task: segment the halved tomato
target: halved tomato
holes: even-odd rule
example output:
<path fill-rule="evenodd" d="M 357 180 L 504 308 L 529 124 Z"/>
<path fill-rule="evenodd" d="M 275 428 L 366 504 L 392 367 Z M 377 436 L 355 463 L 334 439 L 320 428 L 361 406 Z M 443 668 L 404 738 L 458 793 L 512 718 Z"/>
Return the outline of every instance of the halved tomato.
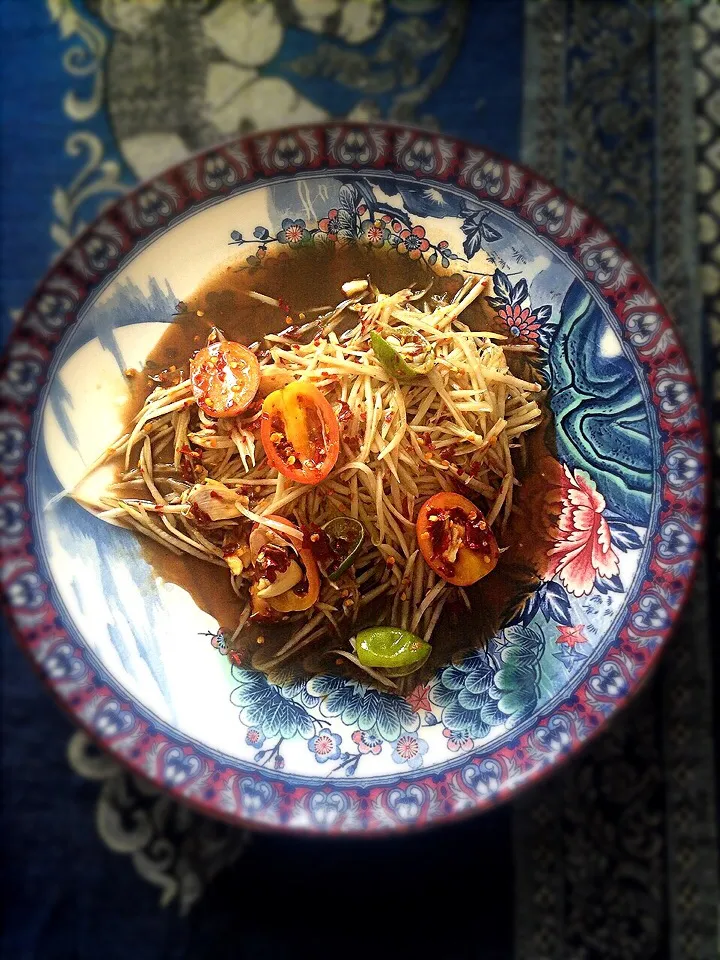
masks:
<path fill-rule="evenodd" d="M 458 586 L 469 586 L 487 575 L 496 566 L 499 554 L 497 542 L 481 511 L 469 500 L 461 495 L 447 492 L 441 492 L 431 497 L 421 506 L 417 522 L 417 535 L 419 547 L 428 565 L 441 577 L 448 582 Z"/>
<path fill-rule="evenodd" d="M 303 484 L 316 484 L 328 476 L 337 461 L 339 450 L 339 427 L 337 418 L 330 404 L 320 391 L 309 382 L 294 381 L 285 387 L 269 394 L 264 400 L 261 424 L 261 438 L 269 463 L 287 478 Z"/>
<path fill-rule="evenodd" d="M 298 538 L 288 538 L 288 557 L 298 556 L 304 573 L 300 581 L 279 595 L 258 597 L 273 610 L 282 614 L 306 610 L 313 606 L 319 596 L 321 583 L 318 567 L 311 551 L 300 545 L 302 541 Z M 299 532 L 299 528 L 285 518 L 275 515 L 269 515 L 267 519 L 273 520 Z M 257 534 L 263 532 L 263 528 L 256 524 L 251 533 L 251 552 L 253 548 L 253 540 L 257 540 Z M 273 531 L 272 540 L 275 546 L 284 539 L 277 531 Z M 262 551 L 261 545 L 258 553 Z"/>
<path fill-rule="evenodd" d="M 255 355 L 238 342 L 220 339 L 201 349 L 190 361 L 190 374 L 194 396 L 206 415 L 213 418 L 221 418 L 235 416 L 246 410 L 256 395 L 260 381 L 260 367 Z"/>

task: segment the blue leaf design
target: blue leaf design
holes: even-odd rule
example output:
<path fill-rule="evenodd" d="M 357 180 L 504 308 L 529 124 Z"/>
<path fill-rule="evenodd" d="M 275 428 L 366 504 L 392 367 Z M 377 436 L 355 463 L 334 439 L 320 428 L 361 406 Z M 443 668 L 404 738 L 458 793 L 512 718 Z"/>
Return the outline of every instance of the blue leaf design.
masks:
<path fill-rule="evenodd" d="M 473 710 L 479 710 L 487 701 L 487 690 L 477 693 L 470 692 L 466 687 L 458 692 L 458 702 L 464 709 Z"/>
<path fill-rule="evenodd" d="M 346 183 L 341 186 L 339 192 L 339 198 L 338 221 L 339 225 L 338 236 L 346 239 L 350 239 L 357 235 L 357 218 L 356 214 L 359 198 L 359 194 L 355 184 Z"/>
<path fill-rule="evenodd" d="M 490 727 L 497 726 L 506 722 L 509 716 L 502 711 L 495 700 L 489 700 L 483 706 L 480 712 L 481 720 Z"/>
<path fill-rule="evenodd" d="M 502 237 L 501 233 L 484 222 L 482 226 L 482 230 L 483 238 L 488 242 L 493 242 L 501 239 Z"/>
<path fill-rule="evenodd" d="M 393 709 L 393 705 L 391 700 L 381 695 L 377 702 L 375 711 L 376 719 L 376 728 L 379 736 L 388 741 L 392 741 L 397 739 L 402 731 L 402 727 L 398 719 L 397 711 Z"/>
<path fill-rule="evenodd" d="M 325 709 L 328 714 L 332 716 L 343 715 L 345 711 L 352 707 L 354 700 L 353 694 L 348 688 L 344 688 L 328 696 L 325 702 Z M 355 718 L 351 718 L 347 721 L 351 724 Z"/>
<path fill-rule="evenodd" d="M 437 259 L 437 254 L 438 253 L 434 252 L 428 257 L 428 263 L 431 267 L 432 266 L 436 263 Z"/>
<path fill-rule="evenodd" d="M 520 305 L 528 296 L 528 288 L 526 280 L 523 278 L 513 287 L 511 297 L 511 306 Z"/>
<path fill-rule="evenodd" d="M 441 674 L 441 678 L 443 683 L 447 688 L 457 690 L 462 689 L 465 684 L 467 671 L 455 665 L 451 665 L 443 670 Z"/>
<path fill-rule="evenodd" d="M 310 693 L 321 697 L 330 695 L 330 694 L 347 686 L 347 681 L 340 676 L 328 675 L 320 675 L 310 679 L 307 684 L 307 688 Z"/>
<path fill-rule="evenodd" d="M 253 232 L 254 237 L 262 241 L 266 240 L 269 236 L 269 232 L 268 229 L 262 226 L 256 226 Z M 241 239 L 239 238 L 233 238 L 236 239 Z"/>
<path fill-rule="evenodd" d="M 471 225 L 468 229 L 464 223 L 462 230 L 465 234 L 465 239 L 463 242 L 463 250 L 468 261 L 481 249 L 482 245 L 483 234 L 482 225 L 478 226 Z"/>
<path fill-rule="evenodd" d="M 604 578 L 600 577 L 596 578 L 595 584 L 596 588 L 600 593 L 605 594 L 612 592 L 622 593 L 624 588 L 620 578 L 617 574 L 610 578 Z"/>
<path fill-rule="evenodd" d="M 493 285 L 496 295 L 501 299 L 503 303 L 508 303 L 511 298 L 513 290 L 512 284 L 506 274 L 497 269 L 493 276 Z"/>
<path fill-rule="evenodd" d="M 601 309 L 581 281 L 576 280 L 570 287 L 561 307 L 558 329 L 549 347 L 548 358 L 552 388 L 551 405 L 555 417 L 556 437 L 559 459 L 573 467 L 587 470 L 609 505 L 630 522 L 644 526 L 648 524 L 654 477 L 652 444 L 644 399 L 632 364 L 624 354 L 608 355 L 604 348 L 603 338 L 610 330 Z"/>
<path fill-rule="evenodd" d="M 542 323 L 546 323 L 550 319 L 552 312 L 552 307 L 549 305 L 543 305 L 534 311 L 536 318 Z"/>
<path fill-rule="evenodd" d="M 457 691 L 446 687 L 441 683 L 437 683 L 432 689 L 430 695 L 431 701 L 438 706 L 445 707 L 454 702 L 457 698 Z"/>
<path fill-rule="evenodd" d="M 551 323 L 546 323 L 539 328 L 538 335 L 538 339 L 542 348 L 547 351 L 549 350 L 556 335 L 558 329 L 557 324 Z"/>
<path fill-rule="evenodd" d="M 230 235 L 232 241 L 237 242 L 241 242 L 243 239 L 242 235 L 238 230 L 233 230 Z"/>
<path fill-rule="evenodd" d="M 443 721 L 446 727 L 452 730 L 461 730 L 466 731 L 471 737 L 480 738 L 486 736 L 490 729 L 489 725 L 484 722 L 479 711 L 473 711 L 465 709 L 458 703 L 454 703 L 443 712 Z"/>
<path fill-rule="evenodd" d="M 617 546 L 621 551 L 625 552 L 629 549 L 640 549 L 642 546 L 642 541 L 638 534 L 628 524 L 621 522 L 609 522 L 613 544 Z"/>
<path fill-rule="evenodd" d="M 308 689 L 311 695 L 317 695 L 323 698 L 323 712 L 329 716 L 339 716 L 346 725 L 356 724 L 364 731 L 374 730 L 385 740 L 394 740 L 404 731 L 417 729 L 420 723 L 420 719 L 407 702 L 399 697 L 370 689 L 355 681 L 350 681 L 335 677 L 317 677 L 308 683 Z"/>
<path fill-rule="evenodd" d="M 485 693 L 489 691 L 493 682 L 493 671 L 489 663 L 485 662 L 484 669 L 479 666 L 475 669 L 468 673 L 465 684 L 465 688 L 472 693 Z"/>
<path fill-rule="evenodd" d="M 535 590 L 527 597 L 523 607 L 507 625 L 512 626 L 520 624 L 527 626 L 532 620 L 540 607 L 541 597 L 541 590 Z"/>
<path fill-rule="evenodd" d="M 542 590 L 542 611 L 548 619 L 567 626 L 572 626 L 572 621 L 569 598 L 565 589 L 561 584 L 554 582 L 548 582 Z"/>
<path fill-rule="evenodd" d="M 247 726 L 260 726 L 267 737 L 279 735 L 285 738 L 293 737 L 298 733 L 304 736 L 309 736 L 313 729 L 312 720 L 304 707 L 285 697 L 280 688 L 270 684 L 266 677 L 258 671 L 238 671 L 236 676 L 238 683 L 230 698 L 234 705 L 242 707 L 241 718 Z"/>

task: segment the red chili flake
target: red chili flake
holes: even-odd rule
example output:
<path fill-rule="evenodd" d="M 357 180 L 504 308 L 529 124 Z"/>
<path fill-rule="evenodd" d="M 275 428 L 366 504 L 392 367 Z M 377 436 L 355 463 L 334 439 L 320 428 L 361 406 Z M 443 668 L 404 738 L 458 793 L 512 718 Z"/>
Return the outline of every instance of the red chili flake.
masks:
<path fill-rule="evenodd" d="M 322 565 L 327 567 L 334 557 L 329 537 L 318 525 L 312 523 L 301 528 L 303 533 L 303 548 L 310 550 L 314 558 Z"/>
<path fill-rule="evenodd" d="M 207 524 L 211 522 L 211 517 L 195 503 L 193 503 L 190 508 L 189 515 L 197 522 L 201 524 Z"/>
<path fill-rule="evenodd" d="M 336 412 L 337 419 L 340 424 L 344 424 L 348 422 L 352 419 L 352 412 L 347 401 L 341 400 L 338 405 L 338 409 Z"/>
<path fill-rule="evenodd" d="M 282 298 L 278 298 L 279 308 L 285 313 L 288 317 L 292 312 L 290 305 Z"/>
<path fill-rule="evenodd" d="M 291 340 L 296 339 L 300 339 L 303 335 L 302 331 L 294 324 L 291 324 L 279 332 L 278 336 Z"/>
<path fill-rule="evenodd" d="M 468 549 L 475 551 L 483 550 L 485 553 L 489 553 L 489 532 L 487 524 L 478 511 L 473 518 L 467 517 L 465 523 L 465 543 Z"/>
<path fill-rule="evenodd" d="M 287 550 L 274 544 L 266 544 L 262 549 L 256 558 L 255 565 L 260 577 L 266 579 L 270 584 L 276 581 L 278 574 L 286 571 L 290 565 L 291 560 Z"/>

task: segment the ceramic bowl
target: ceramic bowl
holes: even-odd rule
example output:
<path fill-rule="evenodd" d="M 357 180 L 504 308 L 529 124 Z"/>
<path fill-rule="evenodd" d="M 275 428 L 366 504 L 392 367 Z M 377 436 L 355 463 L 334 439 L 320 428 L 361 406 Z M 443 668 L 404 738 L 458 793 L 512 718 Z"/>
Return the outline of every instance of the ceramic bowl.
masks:
<path fill-rule="evenodd" d="M 594 219 L 537 175 L 486 150 L 422 131 L 382 126 L 331 124 L 253 136 L 208 151 L 146 184 L 114 205 L 66 251 L 42 283 L 13 332 L 2 373 L 0 425 L 2 585 L 14 632 L 60 702 L 108 751 L 139 774 L 210 815 L 258 826 L 322 833 L 382 832 L 434 824 L 487 808 L 522 790 L 582 746 L 636 690 L 653 666 L 687 595 L 702 536 L 705 462 L 700 405 L 685 353 L 657 295 L 632 259 Z M 370 243 L 434 265 L 468 270 L 492 262 L 493 304 L 510 337 L 535 342 L 549 388 L 560 469 L 555 479 L 559 512 L 549 571 L 514 617 L 486 646 L 443 668 L 403 697 L 330 674 L 280 684 L 232 662 L 217 623 L 180 588 L 154 577 L 133 534 L 101 522 L 70 499 L 53 500 L 115 436 L 126 388 L 123 371 L 141 364 L 182 301 L 217 266 L 229 260 L 262 271 L 262 252 L 271 246 L 292 257 L 296 243 L 316 242 Z"/>

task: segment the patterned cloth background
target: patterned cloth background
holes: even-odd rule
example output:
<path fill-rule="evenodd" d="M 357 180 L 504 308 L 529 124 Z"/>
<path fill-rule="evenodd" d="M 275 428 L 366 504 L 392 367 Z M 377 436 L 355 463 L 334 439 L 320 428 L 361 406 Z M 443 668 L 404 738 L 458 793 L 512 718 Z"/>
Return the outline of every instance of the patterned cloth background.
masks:
<path fill-rule="evenodd" d="M 667 0 L 5 0 L 0 6 L 2 133 L 0 306 L 3 337 L 52 257 L 109 201 L 137 181 L 220 139 L 243 131 L 332 116 L 377 117 L 436 127 L 521 159 L 560 185 L 600 217 L 643 262 L 678 320 L 704 389 L 717 455 L 720 438 L 720 3 Z M 695 596 L 656 676 L 623 716 L 569 768 L 509 806 L 476 821 L 410 840 L 330 843 L 247 834 L 200 818 L 142 786 L 92 750 L 46 697 L 22 656 L 2 631 L 2 831 L 6 918 L 0 953 L 9 960 L 97 960 L 304 956 L 328 948 L 342 956 L 395 954 L 528 960 L 709 960 L 718 956 L 718 884 L 710 636 L 717 633 L 717 559 L 718 514 L 714 515 L 706 570 L 700 571 Z"/>

